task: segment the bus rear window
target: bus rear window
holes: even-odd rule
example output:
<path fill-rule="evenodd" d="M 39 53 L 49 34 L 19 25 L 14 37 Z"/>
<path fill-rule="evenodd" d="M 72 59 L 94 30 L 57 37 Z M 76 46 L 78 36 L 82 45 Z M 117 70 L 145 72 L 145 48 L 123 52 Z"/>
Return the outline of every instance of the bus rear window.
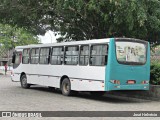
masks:
<path fill-rule="evenodd" d="M 146 51 L 147 49 L 146 44 L 139 42 L 122 41 L 117 41 L 116 44 L 116 54 L 118 62 L 122 64 L 144 64 L 146 61 Z"/>

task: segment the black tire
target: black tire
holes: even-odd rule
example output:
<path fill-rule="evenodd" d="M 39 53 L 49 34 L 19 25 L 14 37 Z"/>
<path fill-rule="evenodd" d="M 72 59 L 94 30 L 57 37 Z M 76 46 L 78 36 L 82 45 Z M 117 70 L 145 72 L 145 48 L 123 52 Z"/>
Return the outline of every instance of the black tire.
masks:
<path fill-rule="evenodd" d="M 68 78 L 64 78 L 61 85 L 61 91 L 63 95 L 68 96 L 72 95 L 73 90 L 72 92 L 71 90 L 71 84 L 69 79 Z"/>
<path fill-rule="evenodd" d="M 27 83 L 27 79 L 26 75 L 22 75 L 20 82 L 21 82 L 21 87 L 26 89 L 30 88 L 30 84 Z"/>
<path fill-rule="evenodd" d="M 91 91 L 90 94 L 94 97 L 101 97 L 106 93 L 103 91 Z"/>

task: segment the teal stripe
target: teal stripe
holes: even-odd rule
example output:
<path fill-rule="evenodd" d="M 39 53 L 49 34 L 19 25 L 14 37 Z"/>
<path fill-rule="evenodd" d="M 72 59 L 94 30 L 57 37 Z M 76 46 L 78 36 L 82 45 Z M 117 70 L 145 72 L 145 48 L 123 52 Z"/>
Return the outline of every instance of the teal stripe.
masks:
<path fill-rule="evenodd" d="M 108 60 L 105 71 L 106 71 L 105 74 L 106 72 L 105 77 L 105 91 L 108 91 L 108 86 L 109 88 L 108 84 L 109 80 L 110 80 L 111 70 L 112 66 L 111 68 L 112 62 L 112 54 L 114 54 L 114 51 L 113 50 L 115 46 L 114 43 L 114 38 L 110 38 L 110 40 L 108 52 L 109 53 L 108 56 Z"/>

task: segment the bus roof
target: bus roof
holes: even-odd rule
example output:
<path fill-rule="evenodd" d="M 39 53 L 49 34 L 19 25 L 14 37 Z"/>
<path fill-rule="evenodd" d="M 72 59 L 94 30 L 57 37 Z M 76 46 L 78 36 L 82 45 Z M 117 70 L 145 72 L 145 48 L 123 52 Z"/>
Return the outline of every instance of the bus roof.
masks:
<path fill-rule="evenodd" d="M 98 43 L 109 43 L 110 39 L 111 38 L 105 38 L 103 39 L 96 39 L 90 40 L 76 41 L 66 42 L 58 43 L 54 43 L 40 44 L 35 44 L 22 46 L 18 46 L 14 49 L 20 49 L 29 48 L 44 47 L 59 46 L 74 45 L 82 45 L 89 44 L 93 43 L 91 44 Z M 143 40 L 132 38 L 114 38 L 117 40 L 124 39 L 129 40 L 133 40 L 137 41 L 148 42 Z"/>
<path fill-rule="evenodd" d="M 84 45 L 82 44 L 86 45 L 84 44 L 97 43 L 108 43 L 110 40 L 110 38 L 106 38 L 104 39 L 99 39 L 91 40 L 77 41 L 66 42 L 58 43 L 54 43 L 40 44 L 36 44 L 21 46 L 17 46 L 16 49 L 30 48 L 37 47 L 43 47 L 58 46 L 73 45 L 80 45 L 78 44 Z"/>

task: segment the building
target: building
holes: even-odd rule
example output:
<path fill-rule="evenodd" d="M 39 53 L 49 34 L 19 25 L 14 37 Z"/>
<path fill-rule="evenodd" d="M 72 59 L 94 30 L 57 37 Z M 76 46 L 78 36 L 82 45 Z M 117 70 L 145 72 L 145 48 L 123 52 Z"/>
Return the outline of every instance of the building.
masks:
<path fill-rule="evenodd" d="M 6 63 L 10 66 L 12 62 L 11 63 L 12 59 L 13 51 L 15 50 L 11 49 L 13 50 L 9 50 L 1 46 L 0 47 L 0 66 L 4 66 Z"/>

